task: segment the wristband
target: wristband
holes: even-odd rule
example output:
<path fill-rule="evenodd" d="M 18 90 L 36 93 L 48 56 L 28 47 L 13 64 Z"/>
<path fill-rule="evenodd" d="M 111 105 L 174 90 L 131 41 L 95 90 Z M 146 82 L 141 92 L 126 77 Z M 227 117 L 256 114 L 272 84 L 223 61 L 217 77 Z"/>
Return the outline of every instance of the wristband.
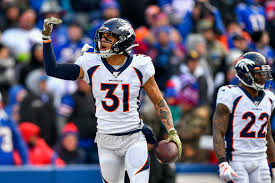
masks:
<path fill-rule="evenodd" d="M 218 163 L 220 164 L 221 163 L 226 162 L 226 158 L 224 157 L 222 157 L 218 159 Z"/>
<path fill-rule="evenodd" d="M 51 41 L 51 39 L 47 40 L 43 40 L 43 43 L 50 43 Z"/>
<path fill-rule="evenodd" d="M 168 131 L 168 134 L 171 130 L 175 130 L 175 128 L 170 128 Z"/>
<path fill-rule="evenodd" d="M 275 162 L 273 162 L 270 164 L 272 168 L 275 168 Z"/>
<path fill-rule="evenodd" d="M 42 39 L 46 40 L 51 39 L 51 36 L 47 36 L 43 34 L 42 35 Z"/>

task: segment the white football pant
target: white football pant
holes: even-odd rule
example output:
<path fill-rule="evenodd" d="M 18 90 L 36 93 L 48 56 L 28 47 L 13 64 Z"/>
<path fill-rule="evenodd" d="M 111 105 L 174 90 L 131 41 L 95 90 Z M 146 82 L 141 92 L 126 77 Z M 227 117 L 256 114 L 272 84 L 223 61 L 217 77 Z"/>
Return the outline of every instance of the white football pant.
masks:
<path fill-rule="evenodd" d="M 271 183 L 271 176 L 267 160 L 265 157 L 264 159 L 255 161 L 252 160 L 248 161 L 232 161 L 228 163 L 238 176 L 239 177 L 233 177 L 233 182 L 236 183 Z"/>

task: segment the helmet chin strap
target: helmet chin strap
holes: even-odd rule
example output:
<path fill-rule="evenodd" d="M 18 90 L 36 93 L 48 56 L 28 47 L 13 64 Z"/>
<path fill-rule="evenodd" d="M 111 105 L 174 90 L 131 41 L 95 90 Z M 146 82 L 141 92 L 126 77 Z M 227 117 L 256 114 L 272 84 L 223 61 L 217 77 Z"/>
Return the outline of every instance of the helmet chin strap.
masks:
<path fill-rule="evenodd" d="M 139 46 L 139 44 L 134 44 L 132 45 L 126 49 L 125 50 L 124 52 L 117 53 L 113 53 L 111 49 L 106 50 L 102 51 L 99 51 L 99 55 L 100 54 L 102 58 L 108 58 L 113 55 L 117 55 L 122 54 L 125 52 L 127 53 L 131 52 L 132 48 Z M 95 51 L 96 49 L 92 46 L 88 45 L 90 44 L 86 44 L 82 47 L 81 52 L 88 52 L 90 48 L 93 48 L 94 52 L 92 53 L 96 53 Z M 100 45 L 100 42 L 99 43 Z"/>
<path fill-rule="evenodd" d="M 261 85 L 255 82 L 254 83 L 254 84 L 257 89 L 255 90 L 259 90 L 257 91 L 264 89 L 264 86 L 266 85 Z"/>
<path fill-rule="evenodd" d="M 111 49 L 107 49 L 109 50 L 100 51 L 100 54 L 102 58 L 108 58 L 113 55 L 117 55 L 115 53 L 111 52 Z"/>
<path fill-rule="evenodd" d="M 256 83 L 252 77 L 250 76 L 252 79 L 253 83 L 250 85 L 249 85 L 246 83 L 236 74 L 235 76 L 239 79 L 242 83 L 243 84 L 248 87 L 252 88 L 258 91 L 262 90 L 263 88 L 264 90 L 264 85 L 260 85 Z"/>
<path fill-rule="evenodd" d="M 127 53 L 131 52 L 132 48 L 135 47 L 139 46 L 139 44 L 136 44 L 132 45 L 126 49 L 125 50 L 125 51 L 118 53 L 111 52 L 113 51 L 110 49 L 102 51 L 100 51 L 100 54 L 102 58 L 108 58 L 113 55 L 118 55 L 122 54 L 126 52 Z"/>

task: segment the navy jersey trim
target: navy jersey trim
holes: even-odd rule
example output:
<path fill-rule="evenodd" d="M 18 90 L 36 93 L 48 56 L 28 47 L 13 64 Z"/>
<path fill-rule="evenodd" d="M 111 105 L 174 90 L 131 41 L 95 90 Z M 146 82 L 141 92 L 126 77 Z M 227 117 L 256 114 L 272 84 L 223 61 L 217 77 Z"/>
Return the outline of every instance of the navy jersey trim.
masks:
<path fill-rule="evenodd" d="M 272 106 L 273 102 L 270 98 L 269 98 L 268 98 Z"/>
<path fill-rule="evenodd" d="M 108 70 L 113 74 L 114 72 L 118 72 L 120 74 L 116 75 L 119 76 L 131 63 L 133 59 L 133 57 L 131 56 L 129 56 L 126 61 L 124 65 L 118 69 L 117 70 L 110 65 L 106 60 L 105 58 L 101 58 L 103 63 Z"/>
<path fill-rule="evenodd" d="M 141 72 L 141 71 L 134 67 L 133 68 L 135 71 L 140 81 L 141 87 L 143 84 L 143 76 Z"/>
<path fill-rule="evenodd" d="M 93 75 L 97 69 L 98 69 L 100 65 L 95 65 L 97 66 L 94 66 L 87 70 L 89 71 L 87 71 L 90 81 L 90 85 L 92 89 L 92 79 Z"/>
<path fill-rule="evenodd" d="M 233 109 L 231 114 L 230 115 L 228 127 L 227 134 L 226 132 L 225 138 L 227 146 L 226 149 L 226 155 L 227 161 L 232 161 L 233 157 L 232 155 L 232 151 L 234 151 L 233 144 L 234 146 L 233 136 L 234 138 L 233 124 L 234 126 L 234 119 L 235 111 L 239 102 L 243 96 L 240 96 L 236 98 L 233 103 Z"/>
<path fill-rule="evenodd" d="M 256 101 L 260 104 L 260 103 L 264 97 L 265 96 L 265 92 L 262 90 L 261 89 L 258 93 L 258 96 L 255 98 L 250 95 L 247 90 L 246 91 L 243 87 L 239 86 L 239 87 L 247 96 L 253 103 Z"/>

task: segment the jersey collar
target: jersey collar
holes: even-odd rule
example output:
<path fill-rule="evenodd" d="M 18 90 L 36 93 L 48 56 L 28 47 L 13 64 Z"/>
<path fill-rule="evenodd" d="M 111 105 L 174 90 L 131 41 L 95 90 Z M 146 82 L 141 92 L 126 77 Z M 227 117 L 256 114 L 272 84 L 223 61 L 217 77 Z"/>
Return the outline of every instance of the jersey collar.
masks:
<path fill-rule="evenodd" d="M 261 89 L 258 93 L 258 96 L 255 98 L 250 95 L 248 91 L 243 88 L 244 87 L 239 86 L 239 87 L 246 95 L 255 105 L 258 104 L 257 106 L 258 106 L 264 97 L 265 96 L 265 92 L 262 90 Z"/>
<path fill-rule="evenodd" d="M 107 69 L 111 72 L 114 77 L 118 77 L 131 63 L 133 58 L 132 56 L 128 56 L 127 60 L 126 61 L 123 66 L 118 69 L 113 68 L 106 60 L 105 58 L 101 58 L 103 63 Z"/>

